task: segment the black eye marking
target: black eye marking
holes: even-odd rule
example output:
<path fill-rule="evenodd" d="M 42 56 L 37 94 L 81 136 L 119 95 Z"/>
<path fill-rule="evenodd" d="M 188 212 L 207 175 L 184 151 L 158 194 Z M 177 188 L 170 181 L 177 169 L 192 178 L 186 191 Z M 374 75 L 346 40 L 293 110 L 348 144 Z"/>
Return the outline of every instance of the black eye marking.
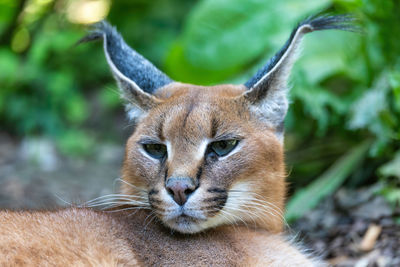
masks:
<path fill-rule="evenodd" d="M 197 171 L 196 176 L 196 189 L 199 185 L 201 176 L 202 176 L 203 170 L 203 166 L 200 166 Z"/>
<path fill-rule="evenodd" d="M 216 118 L 214 117 L 212 117 L 211 122 L 211 137 L 214 138 L 216 134 L 218 127 L 218 122 Z"/>
<path fill-rule="evenodd" d="M 165 120 L 165 116 L 163 113 L 160 118 L 160 122 L 157 128 L 157 130 L 158 138 L 163 141 L 165 140 L 165 138 L 163 132 L 164 124 Z"/>
<path fill-rule="evenodd" d="M 183 121 L 182 128 L 185 128 L 188 118 L 191 113 L 194 109 L 195 105 L 195 102 L 193 101 L 191 101 L 187 109 L 187 111 L 184 117 Z"/>
<path fill-rule="evenodd" d="M 146 153 L 152 157 L 156 159 L 162 159 L 166 158 L 167 154 L 167 148 L 165 145 L 157 143 L 146 143 L 142 145 Z"/>
<path fill-rule="evenodd" d="M 209 152 L 214 153 L 219 157 L 222 157 L 227 155 L 236 147 L 239 142 L 239 140 L 234 139 L 230 139 L 228 140 L 221 140 L 213 142 L 209 144 Z"/>

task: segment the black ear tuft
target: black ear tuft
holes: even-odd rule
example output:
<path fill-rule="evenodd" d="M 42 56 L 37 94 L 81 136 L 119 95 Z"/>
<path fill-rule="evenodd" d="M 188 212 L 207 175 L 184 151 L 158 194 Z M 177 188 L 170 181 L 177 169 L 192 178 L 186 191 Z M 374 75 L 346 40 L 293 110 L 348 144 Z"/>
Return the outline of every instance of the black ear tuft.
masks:
<path fill-rule="evenodd" d="M 357 32 L 361 32 L 361 29 L 356 24 L 357 19 L 353 16 L 349 14 L 342 14 L 340 15 L 320 15 L 312 16 L 301 22 L 297 27 L 298 28 L 304 25 L 309 25 L 312 27 L 312 31 L 335 29 L 347 31 Z"/>
<path fill-rule="evenodd" d="M 121 92 L 121 96 L 127 101 L 126 107 L 129 118 L 134 121 L 138 120 L 152 108 L 160 102 L 153 94 L 154 91 L 172 82 L 170 78 L 159 70 L 151 63 L 133 49 L 128 46 L 118 32 L 108 23 L 103 21 L 93 25 L 92 31 L 78 42 L 78 44 L 95 40 L 102 39 L 103 41 L 104 52 L 109 66 L 117 82 Z"/>
<path fill-rule="evenodd" d="M 293 29 L 289 38 L 284 45 L 254 76 L 245 83 L 246 88 L 251 88 L 259 81 L 270 71 L 273 69 L 282 57 L 287 51 L 289 47 L 293 42 L 295 36 L 299 29 L 304 28 L 304 33 L 315 31 L 324 30 L 334 29 L 355 32 L 361 32 L 361 29 L 356 24 L 357 19 L 353 16 L 348 14 L 343 14 L 339 15 L 319 15 L 311 16 L 301 22 Z"/>
<path fill-rule="evenodd" d="M 133 82 L 146 93 L 152 93 L 157 89 L 166 85 L 172 82 L 170 78 L 159 70 L 151 63 L 133 49 L 128 46 L 118 32 L 106 20 L 93 25 L 92 31 L 78 42 L 79 43 L 87 42 L 100 39 L 104 39 L 104 48 L 107 60 L 111 68 L 115 67 L 113 70 L 116 79 L 121 79 L 117 76 L 123 75 L 126 78 Z"/>

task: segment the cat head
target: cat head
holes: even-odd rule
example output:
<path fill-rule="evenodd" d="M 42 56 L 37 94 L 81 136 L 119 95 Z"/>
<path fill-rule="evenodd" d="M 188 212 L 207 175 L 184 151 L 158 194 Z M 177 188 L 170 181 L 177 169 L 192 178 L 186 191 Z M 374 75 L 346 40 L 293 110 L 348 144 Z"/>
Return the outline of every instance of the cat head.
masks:
<path fill-rule="evenodd" d="M 128 116 L 137 125 L 127 143 L 122 175 L 122 193 L 133 198 L 132 203 L 152 210 L 163 224 L 172 229 L 184 233 L 195 233 L 215 226 L 227 224 L 245 224 L 264 228 L 274 232 L 279 232 L 283 225 L 282 213 L 285 195 L 285 172 L 283 146 L 284 119 L 288 109 L 287 82 L 302 37 L 309 32 L 328 29 L 350 29 L 349 22 L 351 18 L 344 16 L 320 16 L 305 20 L 296 27 L 285 44 L 254 77 L 242 85 L 201 86 L 175 82 L 127 45 L 115 29 L 105 22 L 97 24 L 93 32 L 82 40 L 102 39 L 107 61 L 125 99 Z"/>

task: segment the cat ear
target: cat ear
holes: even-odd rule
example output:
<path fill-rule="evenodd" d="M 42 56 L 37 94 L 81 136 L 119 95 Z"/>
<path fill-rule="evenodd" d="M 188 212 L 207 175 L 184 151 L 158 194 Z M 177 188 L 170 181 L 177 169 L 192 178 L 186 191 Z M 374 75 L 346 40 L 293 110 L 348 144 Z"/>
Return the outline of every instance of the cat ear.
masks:
<path fill-rule="evenodd" d="M 281 49 L 268 61 L 266 65 L 259 70 L 255 76 L 244 84 L 248 89 L 243 95 L 250 103 L 252 111 L 261 119 L 266 122 L 275 129 L 278 135 L 282 136 L 283 132 L 283 122 L 288 109 L 288 101 L 287 97 L 288 85 L 288 79 L 294 62 L 295 62 L 300 43 L 304 35 L 307 33 L 320 30 L 337 29 L 351 31 L 358 30 L 350 23 L 355 20 L 347 15 L 340 15 L 336 16 L 323 16 L 311 17 L 300 23 L 292 32 L 289 38 Z"/>
<path fill-rule="evenodd" d="M 145 113 L 156 105 L 161 101 L 152 95 L 157 89 L 173 82 L 170 78 L 159 70 L 151 63 L 133 49 L 128 46 L 115 28 L 105 21 L 94 24 L 94 29 L 85 37 L 78 42 L 79 43 L 100 39 L 104 40 L 103 41 L 104 52 L 109 66 L 117 82 L 121 92 L 121 96 L 127 100 L 126 108 L 130 119 L 135 119 Z"/>

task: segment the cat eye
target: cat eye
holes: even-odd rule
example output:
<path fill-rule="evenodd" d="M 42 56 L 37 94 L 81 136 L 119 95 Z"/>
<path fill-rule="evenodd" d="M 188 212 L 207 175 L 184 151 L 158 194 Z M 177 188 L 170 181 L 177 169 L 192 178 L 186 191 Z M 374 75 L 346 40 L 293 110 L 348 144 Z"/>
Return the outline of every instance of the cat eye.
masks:
<path fill-rule="evenodd" d="M 143 144 L 143 147 L 147 154 L 156 159 L 160 159 L 164 158 L 167 154 L 167 149 L 165 145 L 161 144 L 153 143 L 155 144 Z"/>
<path fill-rule="evenodd" d="M 220 141 L 212 142 L 210 145 L 210 149 L 216 154 L 220 157 L 224 156 L 228 154 L 237 146 L 238 142 L 238 140 L 222 140 Z"/>

